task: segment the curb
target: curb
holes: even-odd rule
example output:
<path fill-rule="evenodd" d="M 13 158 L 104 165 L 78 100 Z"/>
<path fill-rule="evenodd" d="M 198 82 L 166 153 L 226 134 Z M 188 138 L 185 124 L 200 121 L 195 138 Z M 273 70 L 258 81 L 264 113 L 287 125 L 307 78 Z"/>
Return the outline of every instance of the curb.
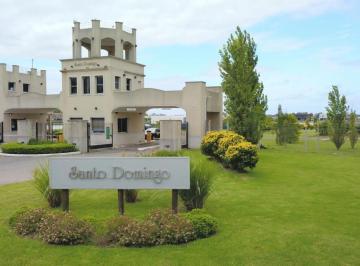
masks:
<path fill-rule="evenodd" d="M 78 155 L 82 153 L 79 151 L 75 152 L 61 153 L 43 154 L 9 154 L 0 152 L 0 156 L 7 157 L 41 157 L 58 156 L 74 155 Z"/>
<path fill-rule="evenodd" d="M 137 148 L 138 151 L 146 151 L 144 150 L 154 149 L 160 147 L 160 145 L 156 145 L 152 146 L 140 148 Z"/>

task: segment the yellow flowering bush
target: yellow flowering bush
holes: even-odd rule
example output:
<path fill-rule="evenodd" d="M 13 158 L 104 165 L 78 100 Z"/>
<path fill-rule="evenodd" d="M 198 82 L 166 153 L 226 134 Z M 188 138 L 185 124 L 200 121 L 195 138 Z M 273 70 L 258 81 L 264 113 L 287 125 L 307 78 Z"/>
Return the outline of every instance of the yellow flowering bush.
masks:
<path fill-rule="evenodd" d="M 218 143 L 219 139 L 223 138 L 229 131 L 223 130 L 219 130 L 221 131 L 210 131 L 203 137 L 201 145 L 201 150 L 203 154 L 210 156 L 215 156 L 215 153 L 218 147 Z"/>
<path fill-rule="evenodd" d="M 246 168 L 253 168 L 255 167 L 258 160 L 257 149 L 255 145 L 249 142 L 245 141 L 244 142 L 240 142 L 236 144 L 229 146 L 225 153 L 223 160 L 224 164 L 229 167 L 236 170 L 241 171 L 242 171 Z"/>
<path fill-rule="evenodd" d="M 257 150 L 256 146 L 251 143 L 246 141 L 244 137 L 232 131 L 220 130 L 222 131 L 211 131 L 206 134 L 203 139 L 201 145 L 201 151 L 205 154 L 216 158 L 223 163 L 224 166 L 240 171 L 242 171 L 246 168 L 254 168 L 258 160 Z"/>
<path fill-rule="evenodd" d="M 215 152 L 215 156 L 220 159 L 223 160 L 226 152 L 229 146 L 231 146 L 245 141 L 244 137 L 232 131 L 228 131 L 226 135 L 225 133 L 224 136 L 218 140 L 217 150 Z"/>

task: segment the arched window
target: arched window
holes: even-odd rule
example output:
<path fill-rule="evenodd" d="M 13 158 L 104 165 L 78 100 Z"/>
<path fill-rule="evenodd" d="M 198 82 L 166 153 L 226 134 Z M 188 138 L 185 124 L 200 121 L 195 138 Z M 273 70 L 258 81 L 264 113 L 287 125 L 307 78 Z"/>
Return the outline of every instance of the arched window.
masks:
<path fill-rule="evenodd" d="M 101 40 L 101 56 L 115 56 L 115 40 L 111 38 L 105 38 Z"/>
<path fill-rule="evenodd" d="M 123 57 L 125 60 L 129 60 L 133 59 L 131 58 L 131 54 L 133 47 L 133 45 L 131 43 L 127 42 L 125 42 L 123 46 Z"/>
<path fill-rule="evenodd" d="M 81 44 L 81 57 L 84 58 L 90 57 L 91 53 L 91 40 L 88 38 L 84 38 L 80 40 Z"/>

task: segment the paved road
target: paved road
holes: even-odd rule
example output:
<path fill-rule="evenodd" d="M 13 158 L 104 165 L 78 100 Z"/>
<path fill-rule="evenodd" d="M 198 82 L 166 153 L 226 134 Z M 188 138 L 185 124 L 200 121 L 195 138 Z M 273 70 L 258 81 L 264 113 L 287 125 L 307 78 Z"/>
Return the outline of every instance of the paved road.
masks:
<path fill-rule="evenodd" d="M 44 163 L 47 159 L 46 157 L 39 158 L 33 157 L 6 157 L 0 156 L 0 184 L 14 183 L 23 181 L 28 180 L 32 178 L 32 172 L 35 167 L 40 163 Z"/>
<path fill-rule="evenodd" d="M 32 179 L 32 173 L 35 168 L 41 163 L 45 163 L 49 157 L 6 157 L 0 155 L 0 185 L 20 182 Z M 155 146 L 149 149 L 141 151 L 138 151 L 137 148 L 129 147 L 131 148 L 124 148 L 120 150 L 106 149 L 95 150 L 89 153 L 80 155 L 72 155 L 75 156 L 108 156 L 113 157 L 117 156 L 126 157 L 134 157 L 151 152 L 159 147 Z"/>

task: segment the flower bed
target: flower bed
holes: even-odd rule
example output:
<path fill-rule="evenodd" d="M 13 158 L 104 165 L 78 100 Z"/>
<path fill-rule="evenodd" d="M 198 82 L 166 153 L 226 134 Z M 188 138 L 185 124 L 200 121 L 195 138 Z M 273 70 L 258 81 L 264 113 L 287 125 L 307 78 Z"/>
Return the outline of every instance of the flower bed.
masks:
<path fill-rule="evenodd" d="M 77 151 L 75 145 L 67 143 L 53 143 L 35 144 L 31 144 L 11 143 L 6 143 L 1 145 L 1 148 L 3 153 L 12 154 L 43 154 L 62 153 L 73 152 Z"/>
<path fill-rule="evenodd" d="M 116 217 L 106 222 L 106 230 L 100 233 L 96 233 L 91 223 L 77 218 L 70 213 L 65 213 L 53 212 L 43 209 L 24 209 L 15 213 L 10 219 L 9 224 L 16 234 L 41 240 L 48 244 L 63 245 L 76 245 L 80 244 L 91 243 L 102 246 L 114 246 L 141 247 L 168 244 L 180 244 L 189 242 L 199 238 L 209 237 L 217 232 L 217 222 L 213 217 L 200 210 L 195 210 L 185 214 L 174 214 L 169 210 L 157 210 L 153 211 L 143 220 L 138 220 L 125 216 Z"/>

